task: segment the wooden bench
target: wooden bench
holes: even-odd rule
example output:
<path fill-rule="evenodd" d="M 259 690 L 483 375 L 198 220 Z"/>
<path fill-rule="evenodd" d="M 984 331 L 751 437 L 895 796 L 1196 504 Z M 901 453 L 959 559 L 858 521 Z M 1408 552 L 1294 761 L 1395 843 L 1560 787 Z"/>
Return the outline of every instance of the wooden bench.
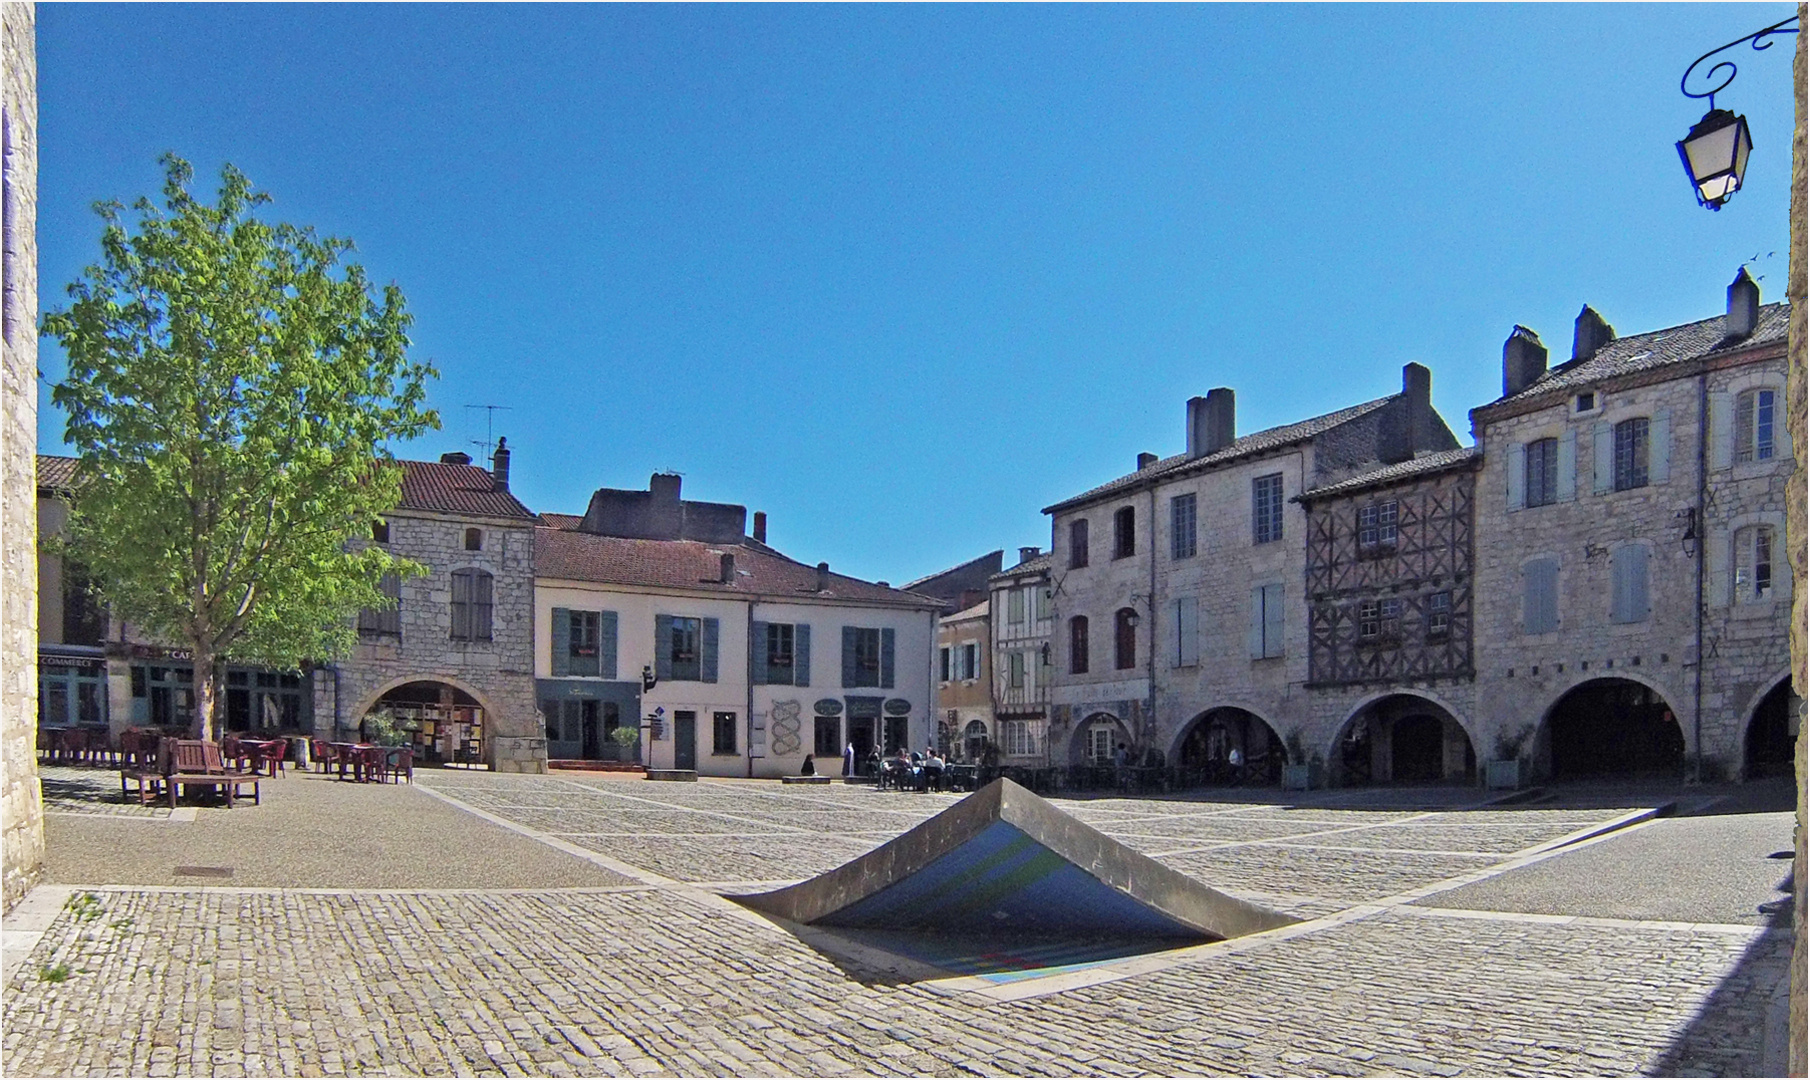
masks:
<path fill-rule="evenodd" d="M 698 775 L 696 770 L 664 769 L 649 769 L 644 779 L 656 781 L 696 782 Z"/>
<path fill-rule="evenodd" d="M 204 740 L 171 740 L 170 769 L 160 777 L 168 793 L 171 808 L 175 810 L 179 787 L 184 786 L 211 786 L 223 791 L 229 809 L 244 786 L 249 784 L 253 792 L 254 804 L 261 805 L 258 774 L 229 768 L 224 765 L 219 744 Z"/>
<path fill-rule="evenodd" d="M 832 783 L 832 777 L 825 775 L 795 775 L 782 777 L 782 783 L 787 785 L 798 784 L 826 785 Z"/>

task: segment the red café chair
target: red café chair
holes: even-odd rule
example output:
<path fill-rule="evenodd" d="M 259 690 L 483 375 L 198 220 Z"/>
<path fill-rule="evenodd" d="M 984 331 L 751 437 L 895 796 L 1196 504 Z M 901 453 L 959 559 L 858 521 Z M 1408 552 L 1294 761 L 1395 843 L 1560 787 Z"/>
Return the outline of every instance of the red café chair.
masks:
<path fill-rule="evenodd" d="M 410 746 L 388 748 L 385 752 L 386 761 L 384 768 L 390 777 L 395 778 L 399 776 L 404 777 L 412 784 L 412 760 L 413 752 Z"/>
<path fill-rule="evenodd" d="M 310 740 L 312 760 L 318 765 L 320 772 L 324 774 L 330 771 L 336 761 L 337 753 L 333 746 L 324 739 L 315 738 Z"/>
<path fill-rule="evenodd" d="M 388 748 L 379 746 L 358 747 L 354 752 L 356 756 L 356 767 L 359 779 L 368 782 L 384 782 L 387 771 L 387 754 Z"/>
<path fill-rule="evenodd" d="M 289 748 L 287 739 L 272 739 L 259 744 L 256 765 L 269 764 L 269 776 L 275 778 L 284 771 Z"/>

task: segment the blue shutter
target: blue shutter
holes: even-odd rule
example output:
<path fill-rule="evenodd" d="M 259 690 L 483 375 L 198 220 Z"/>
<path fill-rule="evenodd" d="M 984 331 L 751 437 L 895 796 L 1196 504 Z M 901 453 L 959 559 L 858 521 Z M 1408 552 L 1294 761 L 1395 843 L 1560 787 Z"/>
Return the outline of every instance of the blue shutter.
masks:
<path fill-rule="evenodd" d="M 1526 444 L 1516 443 L 1510 449 L 1507 465 L 1507 510 L 1511 512 L 1524 508 L 1526 504 L 1525 491 Z"/>
<path fill-rule="evenodd" d="M 894 688 L 894 663 L 895 633 L 893 629 L 881 629 L 880 686 L 884 688 Z M 974 674 L 978 674 L 977 669 Z"/>
<path fill-rule="evenodd" d="M 764 685 L 770 683 L 770 673 L 767 666 L 768 652 L 768 623 L 753 620 L 749 625 L 748 658 L 748 678 L 752 685 Z"/>
<path fill-rule="evenodd" d="M 1197 597 L 1183 597 L 1176 601 L 1177 665 L 1183 667 L 1196 666 L 1199 662 L 1198 607 Z"/>
<path fill-rule="evenodd" d="M 1600 495 L 1612 491 L 1614 483 L 1614 453 L 1612 429 L 1610 423 L 1598 421 L 1593 427 L 1594 473 L 1594 493 Z"/>
<path fill-rule="evenodd" d="M 1576 428 L 1567 428 L 1559 440 L 1557 459 L 1557 486 L 1556 493 L 1558 501 L 1563 502 L 1573 501 L 1576 496 L 1577 465 L 1576 450 Z"/>
<path fill-rule="evenodd" d="M 552 613 L 551 656 L 550 672 L 553 677 L 562 677 L 569 674 L 570 645 L 570 610 L 562 608 L 553 608 Z"/>
<path fill-rule="evenodd" d="M 703 618 L 702 623 L 701 666 L 702 682 L 713 683 L 718 681 L 719 619 L 713 618 Z"/>
<path fill-rule="evenodd" d="M 795 627 L 794 654 L 794 684 L 801 687 L 810 685 L 810 625 L 798 623 Z"/>
<path fill-rule="evenodd" d="M 857 649 L 857 628 L 845 626 L 842 629 L 842 687 L 858 686 L 856 653 Z"/>
<path fill-rule="evenodd" d="M 618 619 L 617 612 L 605 611 L 600 613 L 598 646 L 599 672 L 604 679 L 617 679 Z"/>
<path fill-rule="evenodd" d="M 1670 419 L 1670 409 L 1655 410 L 1649 422 L 1649 484 L 1661 484 L 1669 481 L 1669 463 L 1671 446 Z"/>
<path fill-rule="evenodd" d="M 1283 586 L 1279 584 L 1264 586 L 1264 644 L 1266 657 L 1279 657 L 1284 655 L 1283 618 L 1284 614 L 1283 595 Z"/>
<path fill-rule="evenodd" d="M 656 625 L 654 649 L 655 676 L 662 681 L 672 679 L 672 650 L 673 617 L 669 615 L 656 615 Z"/>
<path fill-rule="evenodd" d="M 1253 587 L 1251 595 L 1251 619 L 1248 638 L 1249 654 L 1252 659 L 1264 658 L 1264 586 Z"/>

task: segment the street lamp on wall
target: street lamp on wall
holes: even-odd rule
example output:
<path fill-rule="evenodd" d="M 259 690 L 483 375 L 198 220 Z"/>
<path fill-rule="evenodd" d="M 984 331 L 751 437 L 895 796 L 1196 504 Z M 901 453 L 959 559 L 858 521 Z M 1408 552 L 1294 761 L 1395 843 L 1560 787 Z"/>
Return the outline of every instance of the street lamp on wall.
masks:
<path fill-rule="evenodd" d="M 1794 16 L 1706 53 L 1690 65 L 1680 82 L 1680 91 L 1688 98 L 1709 100 L 1709 110 L 1676 146 L 1699 204 L 1716 212 L 1742 185 L 1753 142 L 1745 117 L 1715 106 L 1715 95 L 1733 82 L 1738 70 L 1732 60 L 1720 60 L 1703 74 L 1706 81 L 1715 84 L 1694 93 L 1690 88 L 1691 76 L 1701 64 L 1718 54 L 1750 41 L 1754 51 L 1770 48 L 1774 35 L 1799 33 L 1798 16 Z"/>

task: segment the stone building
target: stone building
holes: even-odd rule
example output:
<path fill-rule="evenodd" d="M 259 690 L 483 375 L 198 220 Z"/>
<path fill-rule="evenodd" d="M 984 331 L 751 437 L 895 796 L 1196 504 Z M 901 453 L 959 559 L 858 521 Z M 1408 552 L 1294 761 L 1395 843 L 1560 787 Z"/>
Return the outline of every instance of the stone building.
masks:
<path fill-rule="evenodd" d="M 681 477 L 656 473 L 646 491 L 599 489 L 584 515 L 543 514 L 535 545 L 535 675 L 545 735 L 555 761 L 622 760 L 719 776 L 774 777 L 796 774 L 809 754 L 818 773 L 838 773 L 848 744 L 864 759 L 875 745 L 921 747 L 934 736 L 931 655 L 940 600 L 799 563 L 766 545 L 765 514 L 756 513 L 751 537 L 744 506 L 681 499 Z M 613 745 L 612 733 L 626 725 L 639 727 L 639 744 Z"/>
<path fill-rule="evenodd" d="M 429 759 L 486 761 L 499 771 L 543 771 L 547 750 L 534 708 L 534 550 L 536 517 L 509 492 L 509 450 L 499 439 L 491 471 L 472 464 L 465 453 L 444 454 L 439 462 L 404 461 L 401 504 L 373 527 L 371 541 L 429 568 L 426 576 L 385 583 L 399 601 L 393 610 L 367 612 L 359 617 L 360 642 L 351 657 L 313 672 L 313 718 L 317 736 L 338 738 L 359 728 L 367 714 L 382 711 L 415 726 L 418 750 Z"/>
<path fill-rule="evenodd" d="M 1000 571 L 1003 564 L 1003 549 L 998 549 L 953 567 L 905 583 L 900 589 L 921 595 L 935 598 L 943 603 L 943 614 L 952 614 L 973 606 L 987 597 L 989 578 Z"/>
<path fill-rule="evenodd" d="M 1279 774 L 1285 742 L 1308 747 L 1330 744 L 1332 732 L 1318 729 L 1308 697 L 1308 623 L 1305 596 L 1305 520 L 1290 501 L 1301 494 L 1430 451 L 1457 450 L 1457 442 L 1430 403 L 1430 373 L 1411 363 L 1403 369 L 1402 392 L 1314 418 L 1240 437 L 1236 432 L 1233 390 L 1222 388 L 1187 403 L 1186 450 L 1168 459 L 1141 453 L 1131 474 L 1046 508 L 1052 519 L 1055 660 L 1051 690 L 1050 757 L 1058 765 L 1106 760 L 1121 742 L 1137 757 L 1157 755 L 1184 765 L 1235 745 L 1253 771 Z M 1225 732 L 1221 737 L 1195 737 L 1196 730 Z"/>
<path fill-rule="evenodd" d="M 1335 785 L 1472 779 L 1479 759 L 1467 728 L 1475 714 L 1472 622 L 1475 602 L 1473 579 L 1475 475 L 1482 461 L 1474 447 L 1430 452 L 1298 495 L 1306 517 L 1307 695 L 1316 733 L 1331 733 L 1332 743 L 1307 748 L 1324 762 L 1327 782 Z"/>
<path fill-rule="evenodd" d="M 981 761 L 988 747 L 997 743 L 993 704 L 994 659 L 990 645 L 992 616 L 989 601 L 983 599 L 975 605 L 939 619 L 937 629 L 936 675 L 937 741 L 940 752 L 964 761 Z"/>
<path fill-rule="evenodd" d="M 1049 721 L 1050 687 L 1054 670 L 1052 634 L 1054 615 L 1050 555 L 1033 546 L 1019 548 L 1019 563 L 992 577 L 992 692 L 996 742 L 1003 763 L 1035 766 L 1049 764 Z"/>
<path fill-rule="evenodd" d="M 37 103 L 34 4 L 7 2 L 0 4 L 0 59 L 4 74 L 0 105 L 0 186 L 4 223 L 0 261 L 0 339 L 0 541 L 0 773 L 0 819 L 5 823 L 0 858 L 0 905 L 9 910 L 37 881 L 44 855 L 41 794 L 36 765 L 37 682 L 34 644 L 37 632 L 35 463 L 37 383 Z"/>
<path fill-rule="evenodd" d="M 1584 776 L 1608 771 L 1700 769 L 1708 777 L 1787 769 L 1791 751 L 1788 635 L 1792 582 L 1785 558 L 1785 502 L 1794 462 L 1785 417 L 1787 304 L 1760 305 L 1758 286 L 1742 271 L 1728 288 L 1726 312 L 1712 318 L 1622 339 L 1588 306 L 1578 315 L 1571 360 L 1548 371 L 1546 350 L 1534 332 L 1517 326 L 1503 348 L 1503 397 L 1472 412 L 1473 430 L 1485 456 L 1477 496 L 1476 732 L 1494 756 L 1523 760 L 1536 776 Z"/>

